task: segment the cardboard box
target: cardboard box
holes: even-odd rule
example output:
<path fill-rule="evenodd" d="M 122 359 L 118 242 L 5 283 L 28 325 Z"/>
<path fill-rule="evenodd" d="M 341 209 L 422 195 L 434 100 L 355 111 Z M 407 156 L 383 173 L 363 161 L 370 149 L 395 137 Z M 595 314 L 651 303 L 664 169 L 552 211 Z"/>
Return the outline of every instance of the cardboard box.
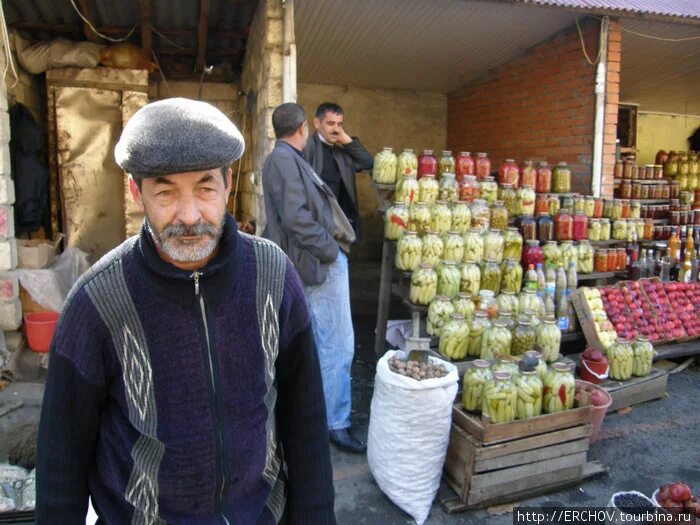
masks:
<path fill-rule="evenodd" d="M 63 238 L 62 234 L 58 234 L 56 241 L 52 241 L 44 239 L 17 239 L 18 263 L 18 268 L 31 269 L 38 269 L 50 267 L 57 257 L 61 241 Z"/>

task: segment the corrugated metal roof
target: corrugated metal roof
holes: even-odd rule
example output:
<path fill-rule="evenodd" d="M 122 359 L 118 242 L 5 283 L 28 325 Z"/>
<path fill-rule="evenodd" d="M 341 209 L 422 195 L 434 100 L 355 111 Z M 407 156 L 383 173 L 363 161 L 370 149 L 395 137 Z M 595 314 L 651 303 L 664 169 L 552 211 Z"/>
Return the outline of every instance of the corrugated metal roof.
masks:
<path fill-rule="evenodd" d="M 649 14 L 665 16 L 696 18 L 700 18 L 700 0 L 694 0 L 512 0 L 516 2 L 548 6 L 554 6 L 578 9 L 589 11 L 603 10 L 608 11 L 619 11 L 622 13 Z"/>
<path fill-rule="evenodd" d="M 484 75 L 488 70 L 507 62 L 565 27 L 573 25 L 577 14 L 558 9 L 529 7 L 497 2 L 480 2 L 457 0 L 384 0 L 378 1 L 356 0 L 295 0 L 295 29 L 297 42 L 298 82 L 343 85 L 374 88 L 449 92 Z"/>

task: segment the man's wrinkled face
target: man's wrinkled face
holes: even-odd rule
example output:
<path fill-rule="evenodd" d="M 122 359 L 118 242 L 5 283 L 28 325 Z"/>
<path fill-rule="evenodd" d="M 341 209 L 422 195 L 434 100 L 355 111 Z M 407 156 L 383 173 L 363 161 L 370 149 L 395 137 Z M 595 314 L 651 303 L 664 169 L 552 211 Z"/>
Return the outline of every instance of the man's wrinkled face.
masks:
<path fill-rule="evenodd" d="M 162 257 L 176 266 L 186 269 L 195 269 L 207 263 L 214 255 L 222 232 L 228 198 L 231 186 L 231 169 L 227 170 L 226 183 L 219 168 L 210 170 L 169 175 L 143 179 L 140 191 L 132 179 L 131 188 L 133 197 L 146 216 L 147 225 L 154 241 Z"/>
<path fill-rule="evenodd" d="M 327 111 L 322 119 L 314 118 L 314 125 L 318 133 L 324 140 L 330 144 L 336 144 L 338 141 L 338 137 L 343 129 L 343 115 L 335 113 L 331 111 Z"/>

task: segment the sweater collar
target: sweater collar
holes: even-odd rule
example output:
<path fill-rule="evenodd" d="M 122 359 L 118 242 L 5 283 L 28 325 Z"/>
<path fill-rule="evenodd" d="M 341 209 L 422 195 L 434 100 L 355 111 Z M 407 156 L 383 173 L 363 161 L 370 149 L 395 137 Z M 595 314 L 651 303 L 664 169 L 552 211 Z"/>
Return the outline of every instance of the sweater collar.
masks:
<path fill-rule="evenodd" d="M 239 234 L 235 220 L 227 213 L 224 221 L 224 225 L 216 256 L 203 267 L 197 270 L 199 277 L 199 292 L 206 296 L 207 301 L 214 304 L 222 300 L 235 285 L 238 277 L 240 265 Z M 143 267 L 144 271 L 144 277 L 154 283 L 163 294 L 183 305 L 191 304 L 196 300 L 194 272 L 181 269 L 162 259 L 158 253 L 151 234 L 144 221 L 139 236 L 137 247 L 137 258 Z"/>

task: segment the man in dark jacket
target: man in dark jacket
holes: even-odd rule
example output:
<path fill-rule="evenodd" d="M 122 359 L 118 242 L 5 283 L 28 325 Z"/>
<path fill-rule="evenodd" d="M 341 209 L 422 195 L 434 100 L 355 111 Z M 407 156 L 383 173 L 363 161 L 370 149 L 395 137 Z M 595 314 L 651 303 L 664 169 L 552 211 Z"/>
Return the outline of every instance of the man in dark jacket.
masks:
<path fill-rule="evenodd" d="M 102 258 L 75 286 L 67 299 L 53 340 L 38 437 L 36 523 L 84 524 L 89 495 L 102 524 L 276 524 L 335 525 L 333 483 L 320 372 L 304 291 L 289 260 L 274 243 L 240 233 L 225 207 L 231 188 L 231 163 L 242 155 L 244 144 L 238 129 L 216 108 L 201 101 L 169 99 L 146 105 L 129 120 L 115 149 L 116 162 L 130 175 L 131 194 L 146 216 L 141 232 Z"/>
<path fill-rule="evenodd" d="M 373 169 L 373 158 L 356 137 L 349 137 L 344 128 L 344 117 L 342 108 L 334 103 L 326 102 L 318 106 L 313 123 L 317 133 L 310 137 L 304 151 L 304 156 L 313 168 L 330 187 L 346 216 L 352 225 L 355 232 L 357 242 L 360 238 L 360 217 L 355 178 L 356 172 Z"/>
<path fill-rule="evenodd" d="M 300 274 L 311 313 L 313 331 L 320 362 L 330 438 L 339 447 L 350 452 L 364 452 L 367 447 L 350 432 L 351 391 L 350 370 L 354 353 L 354 336 L 350 308 L 348 270 L 346 253 L 355 236 L 331 189 L 314 171 L 301 153 L 308 139 L 308 127 L 304 111 L 298 104 L 287 103 L 275 108 L 272 117 L 272 123 L 278 140 L 264 164 L 262 175 L 267 222 L 263 235 L 277 244 L 286 252 Z"/>

